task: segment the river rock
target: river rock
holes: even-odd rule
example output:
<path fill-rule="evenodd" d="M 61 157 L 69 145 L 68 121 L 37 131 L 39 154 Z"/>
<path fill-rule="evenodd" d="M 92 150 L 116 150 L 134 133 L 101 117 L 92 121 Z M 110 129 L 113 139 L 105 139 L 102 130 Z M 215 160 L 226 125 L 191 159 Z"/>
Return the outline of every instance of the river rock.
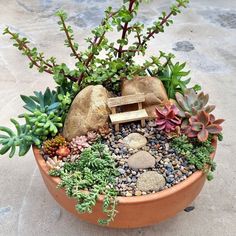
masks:
<path fill-rule="evenodd" d="M 155 158 L 149 153 L 145 151 L 139 151 L 129 157 L 127 162 L 130 168 L 135 169 L 141 169 L 153 167 L 155 166 Z"/>
<path fill-rule="evenodd" d="M 155 171 L 147 171 L 140 175 L 137 181 L 137 189 L 141 191 L 157 191 L 164 187 L 166 183 L 165 178 L 160 174 L 159 174 Z"/>
<path fill-rule="evenodd" d="M 146 110 L 150 118 L 151 117 L 155 117 L 155 107 L 163 102 L 168 100 L 168 97 L 165 89 L 163 84 L 161 80 L 155 77 L 151 77 L 147 76 L 139 77 L 140 76 L 136 77 L 131 80 L 124 80 L 122 84 L 121 93 L 122 91 L 122 96 L 143 93 L 145 94 L 145 101 L 143 104 L 143 106 Z M 138 108 L 134 105 L 131 105 L 127 106 L 126 110 L 135 110 Z"/>
<path fill-rule="evenodd" d="M 127 148 L 138 149 L 144 147 L 147 143 L 147 139 L 145 137 L 138 133 L 132 133 L 130 134 L 126 137 L 125 137 L 123 141 L 124 141 L 124 143 L 129 147 Z"/>
<path fill-rule="evenodd" d="M 64 124 L 63 136 L 69 140 L 77 136 L 85 135 L 89 131 L 96 130 L 100 127 L 104 126 L 108 119 L 110 111 L 107 105 L 108 93 L 104 87 L 100 85 L 93 86 L 88 86 L 79 92 L 72 103 Z"/>

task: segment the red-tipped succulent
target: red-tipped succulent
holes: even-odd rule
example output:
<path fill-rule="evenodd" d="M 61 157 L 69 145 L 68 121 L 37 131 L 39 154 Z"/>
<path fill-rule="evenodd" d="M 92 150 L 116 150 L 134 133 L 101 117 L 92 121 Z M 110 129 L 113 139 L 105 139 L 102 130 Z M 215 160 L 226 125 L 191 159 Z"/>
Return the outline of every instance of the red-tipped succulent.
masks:
<path fill-rule="evenodd" d="M 215 119 L 214 115 L 208 113 L 204 111 L 200 111 L 196 116 L 193 116 L 183 122 L 181 127 L 186 135 L 191 138 L 196 137 L 197 137 L 199 141 L 204 142 L 208 139 L 209 134 L 218 134 L 222 131 L 222 127 L 219 125 L 225 120 L 221 119 Z"/>
<path fill-rule="evenodd" d="M 56 154 L 60 157 L 67 157 L 70 153 L 70 149 L 69 148 L 65 146 L 63 146 L 59 147 L 59 148 L 56 152 Z"/>
<path fill-rule="evenodd" d="M 179 112 L 178 108 L 174 105 L 166 104 L 163 108 L 157 107 L 156 110 L 156 121 L 157 129 L 159 130 L 163 130 L 168 133 L 175 130 L 177 126 L 179 126 L 181 123 L 181 118 L 180 118 L 177 116 Z"/>

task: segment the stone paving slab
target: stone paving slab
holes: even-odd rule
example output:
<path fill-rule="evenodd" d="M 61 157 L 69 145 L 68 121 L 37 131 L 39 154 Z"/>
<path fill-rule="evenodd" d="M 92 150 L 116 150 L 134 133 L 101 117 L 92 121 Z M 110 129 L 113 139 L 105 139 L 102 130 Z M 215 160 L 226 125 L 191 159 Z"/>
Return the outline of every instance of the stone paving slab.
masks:
<path fill-rule="evenodd" d="M 150 48 L 146 56 L 162 50 L 175 53 L 179 61 L 187 61 L 192 72 L 191 76 L 194 83 L 200 83 L 205 91 L 210 93 L 210 102 L 217 105 L 216 116 L 225 118 L 224 129 L 224 140 L 219 146 L 216 157 L 217 163 L 217 170 L 215 174 L 215 180 L 206 184 L 202 192 L 192 205 L 196 206 L 194 210 L 189 212 L 181 212 L 177 216 L 158 225 L 141 229 L 127 230 L 112 230 L 88 224 L 77 219 L 59 207 L 46 190 L 35 163 L 32 152 L 21 158 L 16 157 L 10 160 L 6 157 L 0 158 L 0 236 L 56 235 L 103 236 L 129 236 L 152 236 L 156 235 L 167 236 L 173 235 L 182 236 L 231 236 L 236 235 L 236 227 L 235 223 L 236 215 L 236 157 L 236 91 L 236 1 L 228 0 L 191 0 L 190 9 L 184 10 L 185 14 L 177 17 L 174 25 L 167 29 L 165 35 L 160 35 L 150 43 Z M 76 29 L 76 37 L 83 49 L 85 45 L 82 39 L 89 29 L 97 24 L 102 16 L 102 9 L 112 1 L 100 0 L 17 0 L 5 1 L 0 0 L 0 32 L 7 24 L 29 38 L 33 45 L 37 45 L 47 56 L 54 55 L 61 61 L 74 65 L 72 60 L 68 55 L 70 50 L 63 47 L 64 35 L 58 31 L 57 20 L 53 15 L 57 9 L 64 8 L 70 15 L 69 21 Z M 0 36 L 0 125 L 9 125 L 9 118 L 15 117 L 23 111 L 21 102 L 19 98 L 20 94 L 32 94 L 32 90 L 44 90 L 47 86 L 51 87 L 55 84 L 49 76 L 27 68 L 28 61 L 12 46 L 10 41 L 5 37 Z M 153 21 L 158 13 L 167 8 L 170 0 L 152 0 L 149 5 L 144 4 L 139 18 L 147 24 Z M 114 0 L 111 5 L 117 6 L 120 1 Z"/>

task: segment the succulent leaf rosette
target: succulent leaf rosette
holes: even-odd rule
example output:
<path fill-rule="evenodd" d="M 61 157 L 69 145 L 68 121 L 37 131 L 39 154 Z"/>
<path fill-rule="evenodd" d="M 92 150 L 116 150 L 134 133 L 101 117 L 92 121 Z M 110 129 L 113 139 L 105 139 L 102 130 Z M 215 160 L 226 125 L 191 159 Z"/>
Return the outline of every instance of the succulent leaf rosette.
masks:
<path fill-rule="evenodd" d="M 175 96 L 176 98 L 179 110 L 179 116 L 183 117 L 190 117 L 197 114 L 197 112 L 203 110 L 208 113 L 212 112 L 215 108 L 215 106 L 213 105 L 207 105 L 209 99 L 209 95 L 202 92 L 201 91 L 198 95 L 194 89 L 186 89 L 184 92 L 184 94 L 177 92 Z"/>
<path fill-rule="evenodd" d="M 177 126 L 180 126 L 181 122 L 181 118 L 178 117 L 179 112 L 178 108 L 174 105 L 165 105 L 164 108 L 156 108 L 156 121 L 157 129 L 159 130 L 163 130 L 168 133 L 175 130 Z"/>
<path fill-rule="evenodd" d="M 197 137 L 199 141 L 204 142 L 208 139 L 209 134 L 220 134 L 223 128 L 219 125 L 222 124 L 224 120 L 222 119 L 215 119 L 214 115 L 210 114 L 209 115 L 206 111 L 202 110 L 195 116 L 190 117 L 189 120 L 185 120 L 182 124 L 181 128 L 182 128 L 184 133 L 190 138 L 192 138 Z"/>

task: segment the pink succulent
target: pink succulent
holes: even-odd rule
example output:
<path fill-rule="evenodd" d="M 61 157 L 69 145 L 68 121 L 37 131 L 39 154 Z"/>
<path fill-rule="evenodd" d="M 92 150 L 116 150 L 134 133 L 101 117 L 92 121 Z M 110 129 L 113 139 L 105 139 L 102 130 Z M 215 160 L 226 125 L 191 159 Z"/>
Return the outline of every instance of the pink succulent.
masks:
<path fill-rule="evenodd" d="M 86 136 L 78 136 L 74 138 L 73 138 L 71 142 L 70 143 L 70 147 L 73 155 L 74 154 L 78 154 L 82 152 L 84 148 L 86 148 L 90 146 L 88 142 L 88 140 Z"/>
<path fill-rule="evenodd" d="M 213 114 L 208 114 L 208 113 L 204 111 L 200 111 L 196 116 L 193 116 L 183 122 L 181 127 L 185 134 L 190 138 L 197 137 L 199 141 L 204 142 L 208 139 L 209 134 L 218 134 L 222 131 L 222 127 L 219 125 L 225 120 L 221 119 L 216 120 Z"/>
<path fill-rule="evenodd" d="M 179 112 L 178 108 L 173 104 L 172 105 L 168 104 L 167 104 L 162 108 L 157 107 L 156 110 L 156 121 L 157 129 L 159 130 L 163 130 L 168 133 L 175 130 L 177 126 L 179 126 L 181 123 L 181 119 L 177 116 Z"/>
<path fill-rule="evenodd" d="M 94 131 L 91 131 L 87 132 L 87 140 L 89 144 L 90 142 L 90 144 L 94 142 L 98 139 L 98 134 Z"/>

